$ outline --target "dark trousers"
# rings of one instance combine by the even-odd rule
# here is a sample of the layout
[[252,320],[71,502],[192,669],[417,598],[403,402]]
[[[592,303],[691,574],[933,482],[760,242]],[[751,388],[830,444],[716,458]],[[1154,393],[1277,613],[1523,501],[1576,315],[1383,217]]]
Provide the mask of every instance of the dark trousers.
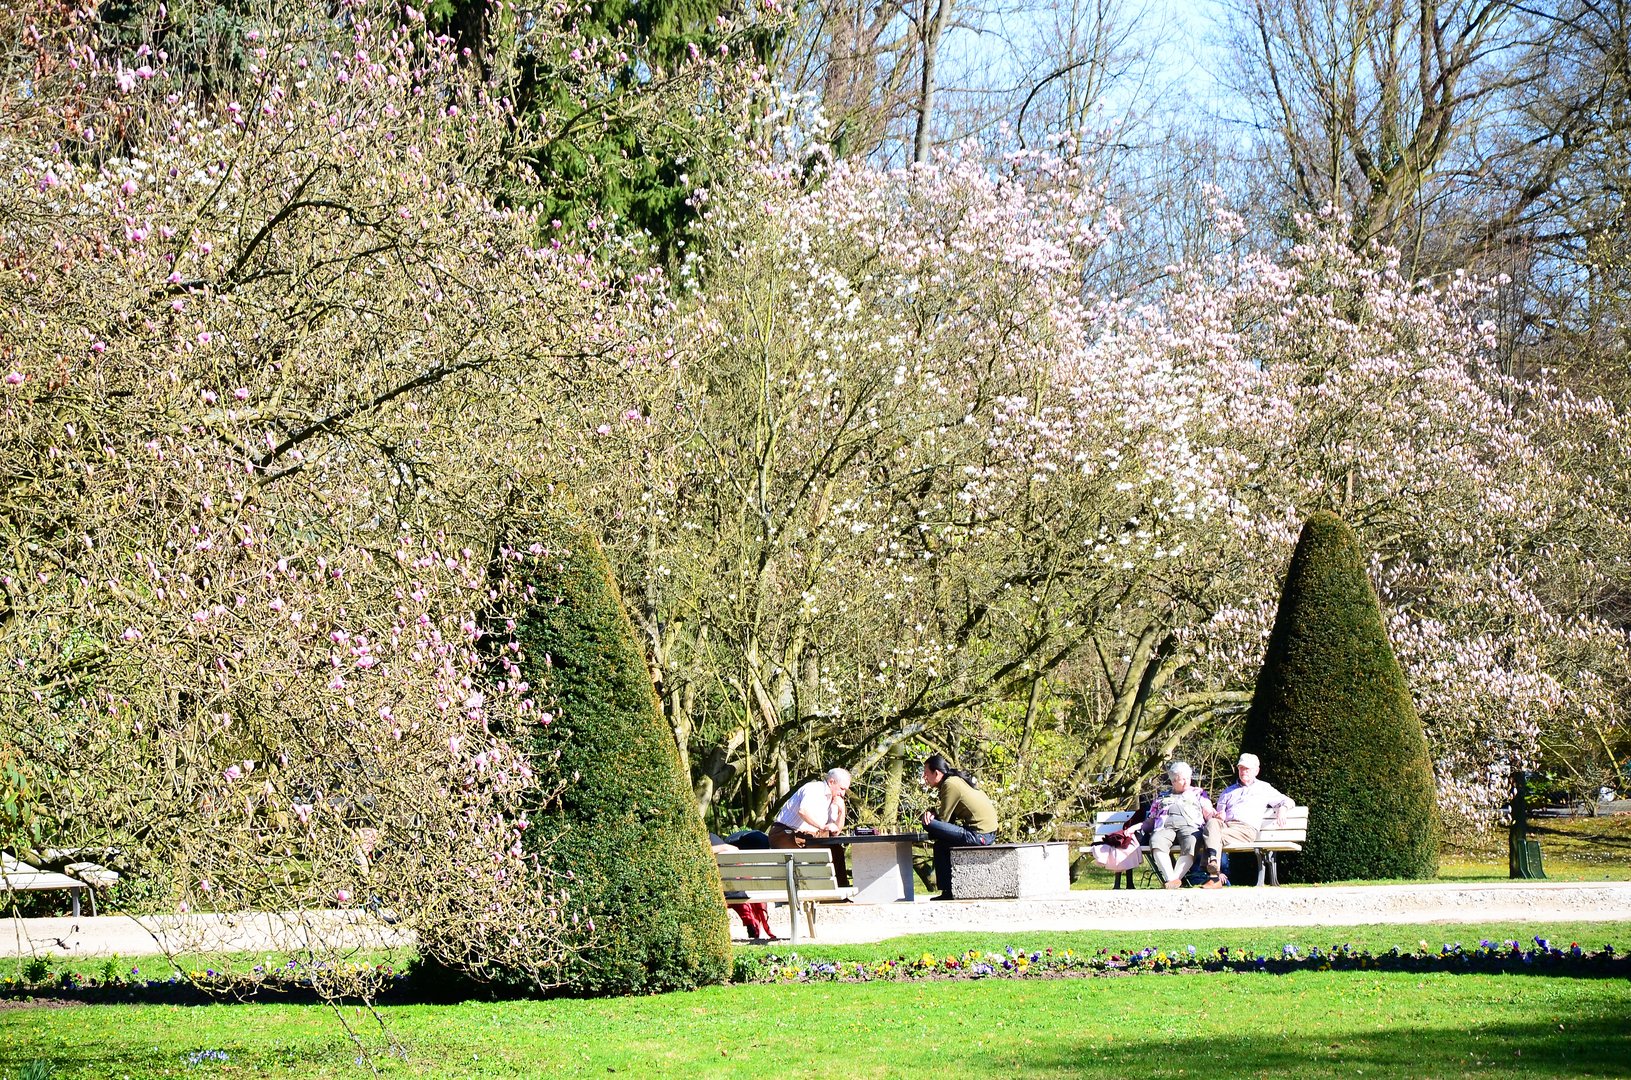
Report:
[[952,897],[951,868],[951,849],[955,846],[987,846],[993,843],[994,833],[977,833],[954,823],[936,819],[927,823],[925,829],[933,843],[933,860],[936,883],[942,896]]

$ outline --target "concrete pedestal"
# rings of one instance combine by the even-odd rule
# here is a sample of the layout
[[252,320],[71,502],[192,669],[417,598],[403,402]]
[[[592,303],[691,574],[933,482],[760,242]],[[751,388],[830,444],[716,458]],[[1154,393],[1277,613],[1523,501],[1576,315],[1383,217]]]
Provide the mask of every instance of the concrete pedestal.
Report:
[[911,839],[898,843],[863,843],[851,845],[848,852],[849,867],[852,883],[857,888],[852,902],[860,904],[874,904],[913,900],[915,896],[912,859],[913,847]]

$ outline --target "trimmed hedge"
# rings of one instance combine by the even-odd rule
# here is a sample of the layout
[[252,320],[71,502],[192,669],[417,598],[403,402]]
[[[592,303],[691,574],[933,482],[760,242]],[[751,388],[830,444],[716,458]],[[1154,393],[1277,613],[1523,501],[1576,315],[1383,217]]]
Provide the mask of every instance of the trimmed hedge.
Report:
[[601,545],[587,530],[566,524],[550,526],[517,547],[540,543],[545,553],[529,561],[522,576],[533,591],[516,633],[523,646],[522,672],[531,684],[548,689],[559,717],[533,739],[532,755],[569,781],[559,800],[528,832],[528,843],[547,850],[549,865],[572,874],[573,907],[586,909],[594,923],[591,944],[563,971],[565,993],[588,995],[660,992],[725,982],[731,962],[728,926],[715,862],[670,730],[665,726],[642,653]]
[[1319,512],[1306,523],[1290,563],[1278,611],[1240,746],[1262,758],[1265,778],[1310,810],[1308,841],[1302,854],[1284,857],[1282,874],[1289,880],[1322,881],[1433,877],[1437,870],[1439,833],[1434,777],[1423,732],[1401,670],[1388,641],[1377,599],[1367,576],[1359,541],[1351,528],[1333,513]]

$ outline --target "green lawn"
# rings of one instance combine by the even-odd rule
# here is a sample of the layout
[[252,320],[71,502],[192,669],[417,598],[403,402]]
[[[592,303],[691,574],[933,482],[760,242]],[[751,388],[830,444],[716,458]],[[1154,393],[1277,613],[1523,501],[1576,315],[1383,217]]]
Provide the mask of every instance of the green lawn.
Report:
[[[395,1006],[381,1010],[402,1056],[376,1055],[382,1075],[441,1077],[605,1076],[610,1074],[743,1077],[818,1075],[869,1077],[962,1075],[1107,1076],[1631,1076],[1631,980],[1554,975],[1473,975],[1303,971],[1292,974],[1180,974],[1014,980],[724,987],[694,993],[630,999]],[[142,1006],[0,1007],[0,1077],[9,1080],[32,1060],[50,1061],[58,1077],[238,1076],[366,1077],[332,1010],[321,1006],[224,1004],[204,1007]],[[1631,923],[1463,926],[1431,925],[1105,934],[921,936],[875,945],[802,949],[802,953],[857,958],[1014,946],[1259,948],[1348,942],[1368,948],[1541,935],[1562,943],[1631,945]],[[347,1006],[340,1011],[377,1049],[380,1033],[364,1011]],[[188,1062],[191,1054],[224,1050],[227,1061]]]
[[[1289,975],[1152,975],[1126,978],[729,988],[651,998],[398,1007],[384,1010],[406,1058],[380,1060],[385,1075],[439,1077],[633,1074],[738,1077],[833,1075],[849,1077],[1016,1074],[1036,1077],[1290,1074],[1300,1076],[1631,1076],[1631,1048],[1624,1019],[1631,1010],[1631,986],[1622,981],[1531,976],[1430,975],[1306,972]],[[42,1057],[58,1065],[58,1076],[355,1076],[363,1074],[330,1012],[321,1007],[220,1005],[201,1008],[114,1006],[0,1011],[0,1069]],[[204,1049],[226,1051],[227,1061],[187,1065],[187,1056]]]

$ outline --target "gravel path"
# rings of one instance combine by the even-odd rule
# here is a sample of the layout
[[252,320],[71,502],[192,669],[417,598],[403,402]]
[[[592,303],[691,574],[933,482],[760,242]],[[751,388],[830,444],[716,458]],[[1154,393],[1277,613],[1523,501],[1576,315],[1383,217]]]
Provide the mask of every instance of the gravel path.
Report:
[[12,919],[0,926],[0,958],[43,954],[61,957],[140,956],[296,949],[305,941],[326,940],[342,947],[363,948],[412,944],[411,935],[384,924],[362,911],[318,911],[294,914],[248,913],[229,915],[195,915],[142,918],[119,916],[71,918]]
[[[1045,931],[1180,929],[1408,923],[1486,923],[1524,921],[1631,921],[1631,882],[1500,882],[1484,884],[1448,884],[1156,890],[1074,892],[1061,898],[1018,901],[960,901],[867,906],[850,904],[820,905],[816,918],[817,941],[831,944],[874,942],[905,934],[956,931],[990,933]],[[785,912],[773,912],[772,925],[779,935],[787,931]]]
[[[1054,931],[1231,928],[1398,923],[1486,923],[1528,921],[1631,921],[1631,882],[1500,882],[1481,884],[1450,884],[1110,891],[1096,890],[1022,901],[963,901],[883,905],[821,904],[816,917],[817,941],[831,944],[876,942],[907,934],[953,931],[988,933]],[[345,943],[359,947],[408,944],[409,936],[362,913],[335,911],[295,915],[183,916],[139,921],[125,916],[13,920],[0,933],[0,957],[47,954],[63,957],[156,955],[165,952],[257,951],[296,946],[307,935],[338,935]],[[772,925],[778,935],[788,935],[787,910],[779,907],[772,912]],[[732,931],[741,935],[740,925],[732,918]]]

